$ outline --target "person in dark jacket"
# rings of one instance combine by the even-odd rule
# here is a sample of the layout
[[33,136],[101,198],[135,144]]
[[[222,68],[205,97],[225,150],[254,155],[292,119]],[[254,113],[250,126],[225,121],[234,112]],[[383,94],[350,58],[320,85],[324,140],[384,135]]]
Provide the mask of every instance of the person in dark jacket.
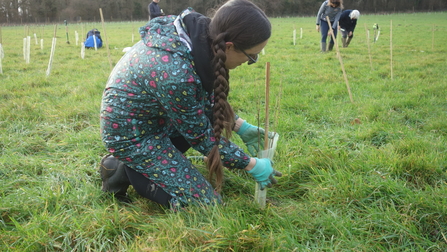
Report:
[[148,10],[150,15],[150,19],[157,18],[155,17],[163,16],[164,14],[161,10],[161,9],[158,5],[158,4],[160,0],[153,0],[148,6]]
[[[153,19],[140,29],[141,41],[136,44],[120,60],[111,72],[103,95],[100,114],[100,124],[102,140],[110,154],[102,159],[100,169],[104,191],[124,195],[130,183],[139,194],[168,208],[177,209],[193,203],[200,204],[213,204],[223,202],[219,193],[223,180],[223,167],[245,170],[253,176],[262,189],[276,183],[274,176],[282,175],[273,169],[271,161],[267,158],[253,158],[258,145],[258,138],[263,139],[264,130],[250,124],[235,114],[227,100],[229,89],[229,71],[246,62],[254,64],[271,35],[271,24],[262,10],[248,0],[230,0],[220,7],[211,19],[189,8],[181,12],[179,16],[171,15]],[[204,155],[210,175],[215,181],[215,188],[196,168],[184,154],[190,147]],[[248,148],[251,156],[229,139],[233,131],[239,135]]]
[[322,53],[326,51],[326,46],[327,36],[330,36],[330,42],[327,50],[331,51],[334,45],[334,41],[332,37],[330,32],[330,28],[326,18],[328,16],[330,20],[334,34],[335,39],[337,35],[338,26],[338,22],[342,12],[343,6],[343,0],[327,0],[322,3],[317,14],[316,21],[316,30],[321,33],[321,40],[320,44]]
[[342,34],[342,41],[343,47],[348,47],[353,37],[353,35],[360,13],[358,10],[344,10],[341,15],[339,21],[339,27]]

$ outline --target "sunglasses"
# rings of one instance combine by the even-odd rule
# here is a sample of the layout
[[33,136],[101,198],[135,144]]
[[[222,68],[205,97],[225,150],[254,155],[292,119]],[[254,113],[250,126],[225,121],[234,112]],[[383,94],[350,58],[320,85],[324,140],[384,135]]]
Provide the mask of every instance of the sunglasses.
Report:
[[244,50],[240,49],[240,51],[242,51],[245,55],[246,56],[250,59],[249,60],[247,64],[250,65],[256,63],[258,59],[258,54],[251,54],[251,55],[246,53]]

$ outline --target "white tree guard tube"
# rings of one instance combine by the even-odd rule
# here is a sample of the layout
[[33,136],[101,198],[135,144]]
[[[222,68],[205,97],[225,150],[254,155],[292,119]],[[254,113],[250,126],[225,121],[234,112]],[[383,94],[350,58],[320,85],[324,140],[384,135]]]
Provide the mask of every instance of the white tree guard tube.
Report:
[[81,44],[81,58],[84,59],[85,55],[85,45],[83,41]]
[[78,33],[79,32],[75,31],[75,41],[76,47],[78,45],[79,37]]
[[27,40],[25,36],[23,39],[23,57],[26,62],[26,54],[27,48],[26,50],[27,44]]
[[30,51],[31,37],[29,36],[27,36],[26,43],[27,44],[26,47],[26,63],[29,64],[30,62]]
[[[273,158],[276,148],[279,137],[279,134],[275,132],[271,132],[268,134],[273,134],[274,136],[273,138],[269,138],[268,143],[269,148],[258,152],[258,158],[268,158],[273,161]],[[258,183],[256,183],[255,192],[255,200],[261,208],[264,208],[266,204],[266,199],[267,189],[261,190]]]
[[93,37],[95,52],[97,49],[97,44],[96,37],[94,34]]
[[46,76],[49,76],[51,72],[52,65],[56,43],[57,38],[55,37],[53,37],[52,44],[51,52],[50,57],[49,64],[48,62],[48,67],[46,72]]

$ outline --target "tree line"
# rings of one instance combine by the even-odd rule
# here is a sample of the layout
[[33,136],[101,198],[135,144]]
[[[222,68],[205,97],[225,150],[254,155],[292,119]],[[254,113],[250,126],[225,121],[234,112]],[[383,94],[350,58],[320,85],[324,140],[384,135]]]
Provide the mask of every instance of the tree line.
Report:
[[[100,14],[99,9],[102,9],[104,19],[107,21],[120,21],[143,20],[148,19],[148,4],[153,0],[0,0],[0,23],[4,25],[12,24],[31,23],[47,23],[60,22],[66,20],[70,22],[95,21],[100,21]],[[357,9],[362,13],[367,13],[412,12],[441,11],[447,10],[447,1],[431,0],[344,0],[345,9]],[[251,0],[262,8],[269,17],[302,16],[311,16],[316,14],[323,0]],[[159,5],[166,14],[177,14],[187,7],[192,7],[198,12],[208,15],[212,12],[214,8],[226,2],[226,0],[161,0]]]

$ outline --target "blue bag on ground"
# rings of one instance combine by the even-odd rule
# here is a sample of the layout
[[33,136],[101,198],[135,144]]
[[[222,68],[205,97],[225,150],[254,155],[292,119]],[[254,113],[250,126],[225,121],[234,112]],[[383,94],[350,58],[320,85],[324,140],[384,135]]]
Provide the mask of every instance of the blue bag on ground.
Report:
[[94,48],[95,46],[95,39],[97,48],[101,48],[102,46],[102,39],[100,35],[100,33],[96,28],[89,31],[88,31],[85,42],[84,43],[85,48]]

